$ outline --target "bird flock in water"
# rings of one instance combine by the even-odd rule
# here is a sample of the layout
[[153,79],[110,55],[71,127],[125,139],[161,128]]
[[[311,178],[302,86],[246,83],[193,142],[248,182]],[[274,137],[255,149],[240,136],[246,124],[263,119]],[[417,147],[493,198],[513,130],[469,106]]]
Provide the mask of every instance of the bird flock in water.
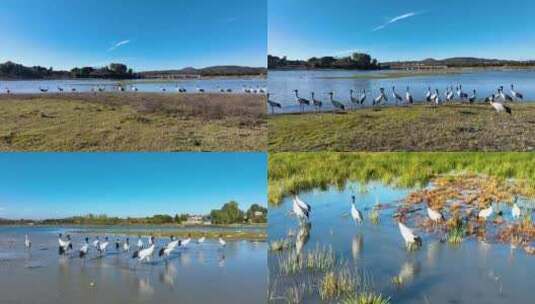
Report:
[[[171,236],[168,243],[157,250],[156,238],[152,235],[147,238],[147,244],[145,244],[142,237],[138,236],[136,244],[131,245],[128,237],[122,241],[117,238],[114,243],[116,253],[122,253],[131,254],[131,258],[140,262],[150,262],[153,257],[157,252],[158,257],[163,258],[169,257],[172,253],[180,248],[185,248],[193,241],[190,234],[187,239],[181,240]],[[109,249],[110,245],[109,237],[105,237],[102,241],[97,235],[91,243],[89,237],[85,237],[83,243],[76,249],[73,247],[73,243],[69,234],[65,235],[65,237],[61,232],[58,237],[58,254],[61,256],[77,256],[82,259],[87,257],[92,250],[97,258],[105,256]],[[31,249],[32,243],[28,234],[26,234],[24,244],[27,249]],[[226,247],[226,242],[220,234],[218,240],[219,247]],[[196,240],[196,244],[200,245],[204,243],[206,239],[204,236]]]
[[[437,88],[433,90],[430,86],[425,93],[424,101],[435,106],[456,101],[465,102],[472,104],[479,101],[489,103],[495,111],[512,114],[511,107],[506,104],[508,102],[519,101],[523,101],[523,96],[520,92],[516,91],[513,84],[510,85],[510,94],[506,93],[503,86],[499,86],[497,90],[483,99],[479,99],[475,88],[470,95],[463,91],[463,87],[459,84],[455,88],[452,86],[448,86],[442,95]],[[336,111],[344,111],[348,108],[347,104],[349,103],[349,108],[353,109],[367,105],[375,106],[386,105],[389,101],[389,97],[384,88],[379,88],[379,93],[375,96],[371,96],[371,103],[367,103],[368,93],[364,88],[359,92],[352,89],[349,90],[349,98],[348,103],[334,99],[335,92],[327,92],[329,102]],[[310,99],[299,96],[299,92],[296,88],[293,92],[295,95],[295,101],[300,108],[301,112],[304,112],[306,106],[312,106],[316,112],[320,112],[324,102],[316,98],[315,92],[310,92]],[[397,92],[394,85],[390,95],[396,105],[410,105],[416,103],[408,85],[403,96]],[[267,101],[272,113],[275,113],[275,109],[282,109],[282,104],[270,98],[269,92],[267,95]]]
[[[311,206],[296,195],[293,197],[292,212],[297,218],[300,225],[304,223],[309,223],[310,217],[312,210]],[[401,217],[398,217],[397,221],[399,230],[407,248],[415,248],[412,246],[422,246],[422,238],[416,234],[413,230],[403,223]],[[357,208],[355,196],[353,194],[352,198],[350,212],[352,218],[356,224],[361,224],[363,221],[363,216],[361,211]],[[445,218],[441,212],[428,207],[426,209],[428,218],[434,223],[438,224],[445,221]],[[478,214],[478,218],[481,220],[486,221],[494,212],[492,205],[487,208],[481,209]],[[515,201],[512,207],[511,211],[512,219],[518,219],[521,215],[521,210]]]
[[[231,93],[235,92],[247,94],[265,94],[267,90],[265,88],[258,86],[251,86],[243,85],[241,89],[236,91],[231,88],[223,88],[219,86],[216,87],[215,91],[210,91],[207,89],[197,86],[195,90],[190,91],[186,88],[176,84],[174,88],[170,88],[165,86],[160,86],[158,91],[165,92],[188,93],[188,92],[199,93]],[[91,87],[90,92],[96,93],[99,92],[124,92],[128,91],[133,92],[138,92],[141,90],[135,85],[122,85],[110,85],[106,86],[96,85]],[[58,93],[69,92],[75,93],[78,92],[77,87],[70,87],[70,89],[59,86],[58,85],[55,92],[47,87],[38,87],[39,92],[43,93],[54,92]],[[10,88],[6,87],[4,89],[4,93],[8,95],[14,93]]]

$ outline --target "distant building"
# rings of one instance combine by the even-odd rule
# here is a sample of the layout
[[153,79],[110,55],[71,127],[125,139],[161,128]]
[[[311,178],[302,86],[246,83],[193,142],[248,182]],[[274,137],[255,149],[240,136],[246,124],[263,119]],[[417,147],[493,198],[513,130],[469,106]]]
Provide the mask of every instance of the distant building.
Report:
[[204,221],[204,217],[200,215],[189,215],[185,223],[183,224],[202,224],[206,221]]

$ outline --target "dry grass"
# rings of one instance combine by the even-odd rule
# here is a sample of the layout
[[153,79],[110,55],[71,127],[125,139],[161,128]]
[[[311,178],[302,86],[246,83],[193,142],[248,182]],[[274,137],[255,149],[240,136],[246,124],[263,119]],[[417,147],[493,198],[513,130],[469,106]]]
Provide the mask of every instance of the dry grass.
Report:
[[340,114],[328,113],[286,114],[270,116],[268,120],[269,130],[269,150],[273,152],[296,151],[462,151],[533,151],[535,147],[535,103],[512,103],[513,115],[498,114],[487,104],[447,104],[436,108],[422,104],[406,107],[367,108]]
[[260,151],[266,149],[267,133],[264,96],[257,95],[225,94],[169,94],[147,93],[108,93],[102,94],[80,93],[76,94],[25,95],[0,95],[0,151]]

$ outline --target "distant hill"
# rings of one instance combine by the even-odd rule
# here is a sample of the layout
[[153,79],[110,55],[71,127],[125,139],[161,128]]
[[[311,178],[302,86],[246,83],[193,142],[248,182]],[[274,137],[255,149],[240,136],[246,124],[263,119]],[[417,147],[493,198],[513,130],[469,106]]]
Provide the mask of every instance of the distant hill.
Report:
[[206,76],[229,76],[266,75],[266,69],[257,67],[233,66],[228,66],[214,66],[203,68],[198,69],[191,67],[180,69],[169,70],[153,71],[148,71],[137,73],[143,78],[149,78],[170,77],[185,77],[190,76],[194,77],[199,76],[203,77]]
[[535,66],[535,60],[524,61],[493,59],[470,57],[453,57],[451,58],[439,59],[429,58],[417,61],[396,61],[380,63],[385,68],[390,68],[394,69],[399,68],[440,68],[483,67],[526,67]]

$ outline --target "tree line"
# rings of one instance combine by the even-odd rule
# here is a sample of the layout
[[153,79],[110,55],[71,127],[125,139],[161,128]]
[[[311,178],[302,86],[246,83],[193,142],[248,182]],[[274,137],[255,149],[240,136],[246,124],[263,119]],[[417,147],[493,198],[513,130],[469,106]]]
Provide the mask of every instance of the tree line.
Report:
[[372,58],[369,54],[363,53],[354,53],[350,56],[342,57],[324,56],[326,57],[313,57],[306,60],[290,60],[285,56],[281,58],[276,56],[268,55],[268,69],[283,69],[287,68],[298,69],[300,68],[305,69],[348,69],[371,70],[375,70],[380,68],[380,65],[376,58]]
[[249,209],[245,212],[239,209],[238,203],[234,201],[230,201],[224,205],[221,209],[216,209],[212,210],[210,214],[211,220],[213,224],[234,224],[257,223],[267,223],[267,209],[257,204],[251,205]]
[[0,64],[0,79],[58,79],[81,78],[95,78],[118,79],[131,79],[139,77],[132,69],[121,63],[111,63],[110,65],[100,68],[88,67],[74,68],[69,71],[56,71],[51,67],[47,68],[38,66],[29,67],[9,61]]

